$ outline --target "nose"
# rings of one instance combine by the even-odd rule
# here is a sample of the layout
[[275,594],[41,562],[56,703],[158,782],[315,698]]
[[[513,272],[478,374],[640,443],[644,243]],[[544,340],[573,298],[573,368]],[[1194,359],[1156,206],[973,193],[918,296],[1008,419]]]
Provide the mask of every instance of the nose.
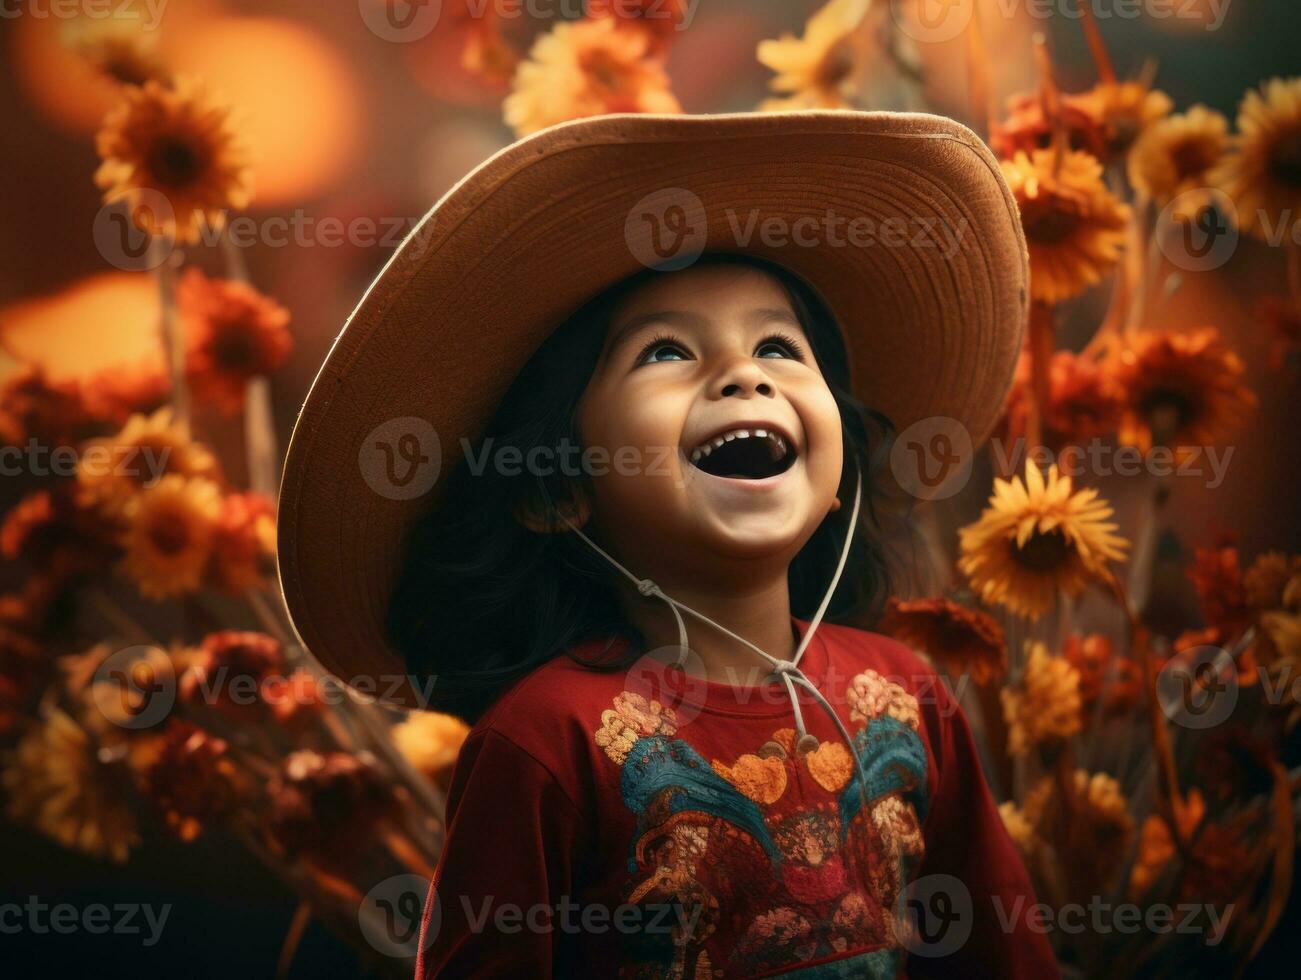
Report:
[[769,398],[774,397],[775,391],[767,374],[757,365],[752,357],[738,355],[722,365],[711,380],[709,393],[711,398],[722,398],[727,397],[750,398],[759,396]]

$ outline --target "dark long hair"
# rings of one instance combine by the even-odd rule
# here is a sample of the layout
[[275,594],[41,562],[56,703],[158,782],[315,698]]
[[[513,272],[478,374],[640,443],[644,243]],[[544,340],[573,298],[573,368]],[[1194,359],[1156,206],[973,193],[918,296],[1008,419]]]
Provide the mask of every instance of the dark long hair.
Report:
[[[434,678],[432,707],[474,720],[514,681],[541,664],[594,637],[606,640],[598,657],[583,662],[593,669],[625,669],[643,651],[643,639],[621,613],[616,572],[573,534],[529,531],[517,518],[520,513],[552,514],[553,502],[576,499],[575,482],[589,479],[572,468],[524,468],[513,476],[490,464],[473,473],[463,462],[452,471],[437,506],[417,524],[406,543],[402,567],[387,612],[389,639],[415,675]],[[863,474],[863,506],[846,568],[828,609],[827,619],[864,621],[877,613],[890,586],[873,488],[891,426],[887,418],[855,400],[848,392],[847,363],[840,330],[824,302],[809,285],[785,269],[754,257],[719,254],[703,256],[698,263],[731,263],[756,267],[776,278],[785,289],[841,414],[845,463],[838,493],[843,502],[852,501],[857,471]],[[592,299],[547,339],[514,381],[475,447],[476,458],[486,444],[494,455],[510,449],[525,457],[532,447],[578,447],[576,408],[598,361],[613,309],[630,290],[661,273],[646,269]],[[829,514],[790,564],[789,589],[793,615],[810,618],[825,591],[848,532],[850,506]],[[624,656],[612,656],[618,640],[629,641]]]

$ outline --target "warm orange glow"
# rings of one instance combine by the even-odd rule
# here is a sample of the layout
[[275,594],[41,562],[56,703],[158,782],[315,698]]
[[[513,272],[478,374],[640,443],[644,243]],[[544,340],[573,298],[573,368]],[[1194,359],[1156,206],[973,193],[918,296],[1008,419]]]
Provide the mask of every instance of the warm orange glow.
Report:
[[88,277],[52,295],[17,302],[0,310],[0,344],[16,359],[42,366],[52,381],[84,379],[109,369],[152,367],[160,371],[163,364],[159,344],[159,305],[156,278],[146,273],[108,273]]
[[178,71],[204,78],[214,93],[236,109],[235,124],[254,153],[253,191],[255,208],[316,196],[338,179],[353,162],[360,138],[361,108],[356,82],[350,68],[333,47],[316,33],[290,21],[277,18],[229,17],[210,22],[200,31],[188,33],[168,48],[168,62]]

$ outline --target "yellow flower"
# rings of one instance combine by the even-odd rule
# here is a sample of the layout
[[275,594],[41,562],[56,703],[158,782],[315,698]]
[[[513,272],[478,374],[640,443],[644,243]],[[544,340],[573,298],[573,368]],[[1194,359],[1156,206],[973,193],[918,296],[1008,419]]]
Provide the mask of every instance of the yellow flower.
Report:
[[1285,221],[1296,221],[1301,211],[1301,77],[1285,79],[1275,78],[1265,83],[1260,90],[1249,91],[1240,105],[1236,123],[1238,132],[1226,157],[1212,172],[1212,179],[1235,203],[1239,225],[1246,231],[1264,237],[1282,228]]
[[1080,674],[1065,658],[1051,656],[1043,643],[1032,643],[1021,681],[1000,691],[1005,719],[1009,730],[1009,752],[1015,756],[1023,755],[1039,743],[1053,739],[1067,739],[1081,730]]
[[1168,115],[1173,106],[1172,100],[1163,92],[1152,89],[1149,82],[1144,80],[1133,80],[1125,82],[1104,82],[1085,92],[1071,97],[1073,102],[1101,120],[1106,138],[1108,158],[1115,159],[1123,156],[1146,129]]
[[174,423],[171,408],[164,407],[147,416],[139,414],[133,415],[115,436],[89,441],[83,449],[77,468],[78,500],[83,506],[94,506],[111,515],[119,515],[137,494],[166,474],[214,478],[218,477],[218,462],[209,450],[192,440],[180,425]]
[[419,772],[435,783],[443,781],[454,763],[470,729],[461,721],[449,715],[427,711],[413,711],[391,730],[394,743],[407,761]]
[[649,33],[610,17],[558,24],[535,41],[527,59],[517,67],[510,94],[504,102],[504,118],[519,137],[568,120],[610,113],[631,112],[676,113],[682,109],[670,90],[662,58],[652,54],[652,40]]
[[1104,773],[1089,773],[1078,768],[1066,788],[1070,798],[1063,800],[1056,780],[1046,778],[1027,794],[1024,806],[1025,817],[1046,835],[1053,829],[1058,829],[1062,848],[1071,855],[1088,855],[1088,862],[1078,866],[1078,876],[1092,879],[1092,884],[1100,889],[1120,865],[1126,853],[1134,831],[1134,821],[1117,781]]
[[90,737],[70,716],[54,708],[22,738],[6,762],[2,780],[8,795],[7,814],[11,820],[42,832],[64,846],[121,863],[126,860],[130,848],[139,842],[135,819],[122,790],[126,784],[96,760]]
[[1245,369],[1240,357],[1224,343],[1216,329],[1208,327],[1188,332],[1163,330],[1141,333],[1120,354],[1116,377],[1125,392],[1125,404],[1117,436],[1121,442],[1148,451],[1154,444],[1175,448],[1213,446],[1241,422],[1255,403],[1255,397],[1243,384]]
[[813,108],[850,108],[862,74],[865,33],[859,30],[870,4],[869,0],[829,0],[805,25],[804,36],[797,38],[787,32],[780,39],[760,41],[757,50],[757,60],[778,74],[769,82],[773,92],[789,93],[786,97],[766,100],[760,107],[762,111],[774,111]]
[[[97,137],[97,149],[103,161],[95,177],[109,203],[126,198],[138,225],[149,234],[168,234],[183,244],[197,241],[203,223],[215,229],[222,227],[227,209],[244,207],[250,199],[249,166],[246,154],[230,124],[228,109],[214,104],[193,79],[178,79],[172,88],[151,79],[142,86],[125,88],[122,102],[108,115]],[[161,195],[170,206],[171,214],[159,214],[149,203],[146,191]]]
[[124,536],[124,570],[136,583],[143,595],[157,599],[164,599],[197,589],[201,583],[212,549],[215,526],[221,507],[221,496],[216,484],[206,479],[169,475],[136,497],[126,511],[127,526]]
[[1019,152],[1010,160],[1003,160],[1001,167],[1020,210],[1030,257],[1032,299],[1053,304],[1081,293],[1115,265],[1123,249],[1129,209],[1104,186],[1100,161],[1083,151],[1066,151],[1057,164],[1054,149]]
[[1208,173],[1221,159],[1229,143],[1227,121],[1224,116],[1198,104],[1186,112],[1154,123],[1133,146],[1128,159],[1129,183],[1161,206],[1187,193],[1189,198],[1181,202],[1174,214],[1178,219],[1191,220],[1212,201],[1208,186]]
[[1107,575],[1106,561],[1123,559],[1128,543],[1115,532],[1118,525],[1106,521],[1114,512],[1093,488],[1073,492],[1071,478],[1059,475],[1056,465],[1050,467],[1046,480],[1033,461],[1028,461],[1024,478],[995,479],[994,493],[979,520],[961,529],[959,567],[985,602],[1001,604],[1017,615],[1032,618],[1050,609],[1059,591],[1072,595],[1080,592],[1090,581]]
[[[1161,815],[1154,813],[1148,815],[1142,823],[1139,834],[1138,853],[1131,871],[1129,886],[1131,896],[1138,899],[1153,885],[1156,879],[1176,853],[1175,845],[1169,825]],[[1189,840],[1205,814],[1205,802],[1199,790],[1193,788],[1183,802],[1175,801],[1174,811],[1182,839]]]
[[1039,852],[1043,844],[1034,827],[1023,812],[1013,800],[999,805],[999,812],[1009,836],[1025,860],[1029,861]]

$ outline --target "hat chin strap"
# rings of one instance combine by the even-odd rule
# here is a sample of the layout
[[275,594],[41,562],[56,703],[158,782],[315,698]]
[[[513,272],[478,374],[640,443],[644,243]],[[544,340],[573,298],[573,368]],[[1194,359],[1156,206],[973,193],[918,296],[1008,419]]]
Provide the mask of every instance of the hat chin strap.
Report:
[[687,613],[737,641],[767,662],[772,668],[772,679],[783,682],[789,697],[798,735],[797,751],[804,752],[816,749],[818,740],[807,732],[798,695],[797,688],[806,690],[831,718],[848,748],[859,775],[859,787],[866,813],[865,775],[852,737],[840,717],[826,698],[801,670],[799,663],[826,611],[845,568],[861,508],[862,474],[857,470],[856,488],[849,526],[835,573],[791,660],[783,660],[771,655],[753,643],[692,608],[668,595],[653,580],[639,578],[596,543],[563,514],[558,515],[575,533],[617,570],[632,582],[642,596],[659,598],[667,603],[677,623],[679,635],[680,665],[688,648],[686,628],[682,613]]

